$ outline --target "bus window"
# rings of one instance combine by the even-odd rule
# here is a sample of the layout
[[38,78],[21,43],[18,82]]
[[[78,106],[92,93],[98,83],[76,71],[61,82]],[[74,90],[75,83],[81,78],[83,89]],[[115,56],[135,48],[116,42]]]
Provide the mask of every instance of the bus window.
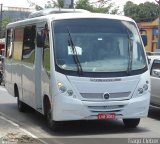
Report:
[[45,69],[49,74],[50,72],[50,52],[49,37],[49,33],[47,24],[45,24],[45,28],[42,32],[43,37],[44,41],[44,49],[43,54],[44,52],[43,59],[44,57],[43,61],[43,65]]
[[21,60],[22,59],[22,55],[23,41],[23,37],[24,29],[22,28],[16,28],[15,31],[14,45],[13,58],[15,60]]
[[7,35],[6,48],[6,57],[11,58],[12,58],[13,46],[13,29],[8,29],[7,31]]
[[25,62],[33,64],[35,59],[35,43],[36,31],[36,27],[34,26],[26,26],[24,29],[24,33],[23,48],[23,54],[22,58],[24,62],[25,60]]

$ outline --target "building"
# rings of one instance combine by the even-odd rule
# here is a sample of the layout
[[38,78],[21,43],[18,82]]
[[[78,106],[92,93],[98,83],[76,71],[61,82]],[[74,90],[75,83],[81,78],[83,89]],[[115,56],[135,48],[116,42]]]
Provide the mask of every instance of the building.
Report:
[[158,37],[159,33],[158,35],[159,31],[158,33],[159,18],[155,19],[154,21],[150,22],[142,22],[138,23],[138,26],[140,30],[141,34],[146,34],[147,36],[147,40],[148,42],[146,48],[145,46],[146,51],[150,52],[154,52],[157,47],[158,49]]
[[29,8],[15,7],[3,7],[3,18],[6,17],[10,17],[11,21],[13,22],[18,20],[22,20],[28,17],[29,15],[29,14],[34,10]]
[[[2,19],[2,23],[0,27],[0,38],[3,38],[5,35],[5,29],[7,22],[14,22],[20,20],[22,20],[28,18],[29,14],[35,9],[26,8],[18,7],[7,7],[3,6],[3,10],[2,15],[0,19]],[[8,18],[6,21],[3,19]],[[3,25],[3,20],[5,21]]]

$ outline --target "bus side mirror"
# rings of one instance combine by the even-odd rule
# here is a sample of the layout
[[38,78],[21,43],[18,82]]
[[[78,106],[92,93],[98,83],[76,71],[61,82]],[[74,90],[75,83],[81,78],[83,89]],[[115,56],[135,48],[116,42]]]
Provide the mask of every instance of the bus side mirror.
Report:
[[141,35],[144,46],[148,45],[147,44],[147,35]]
[[159,78],[160,76],[160,70],[156,69],[153,69],[151,73],[152,76]]

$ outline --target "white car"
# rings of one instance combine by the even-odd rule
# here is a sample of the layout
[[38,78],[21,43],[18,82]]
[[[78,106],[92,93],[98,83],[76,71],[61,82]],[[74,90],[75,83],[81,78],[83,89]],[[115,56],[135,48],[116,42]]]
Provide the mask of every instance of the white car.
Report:
[[153,106],[160,107],[160,55],[151,55],[153,56],[148,56],[149,60],[150,67],[151,83],[151,105]]

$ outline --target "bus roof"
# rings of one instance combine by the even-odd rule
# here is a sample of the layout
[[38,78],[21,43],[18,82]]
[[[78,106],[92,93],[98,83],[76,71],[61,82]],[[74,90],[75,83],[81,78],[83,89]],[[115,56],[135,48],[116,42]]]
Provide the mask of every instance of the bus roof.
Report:
[[89,11],[81,9],[69,9],[55,8],[48,8],[48,9],[37,11],[34,12],[30,14],[28,18],[33,18],[47,15],[51,14],[55,14],[70,13],[89,13]]
[[20,25],[26,25],[26,24],[39,22],[46,21],[58,20],[67,19],[79,19],[88,18],[86,19],[90,18],[103,19],[101,18],[106,19],[112,19],[119,20],[130,21],[134,22],[135,21],[130,18],[125,16],[114,15],[108,14],[92,13],[76,13],[72,12],[74,13],[65,13],[51,14],[43,16],[36,17],[34,18],[30,18],[20,21],[15,22],[8,24],[7,28],[12,27],[14,27]]

